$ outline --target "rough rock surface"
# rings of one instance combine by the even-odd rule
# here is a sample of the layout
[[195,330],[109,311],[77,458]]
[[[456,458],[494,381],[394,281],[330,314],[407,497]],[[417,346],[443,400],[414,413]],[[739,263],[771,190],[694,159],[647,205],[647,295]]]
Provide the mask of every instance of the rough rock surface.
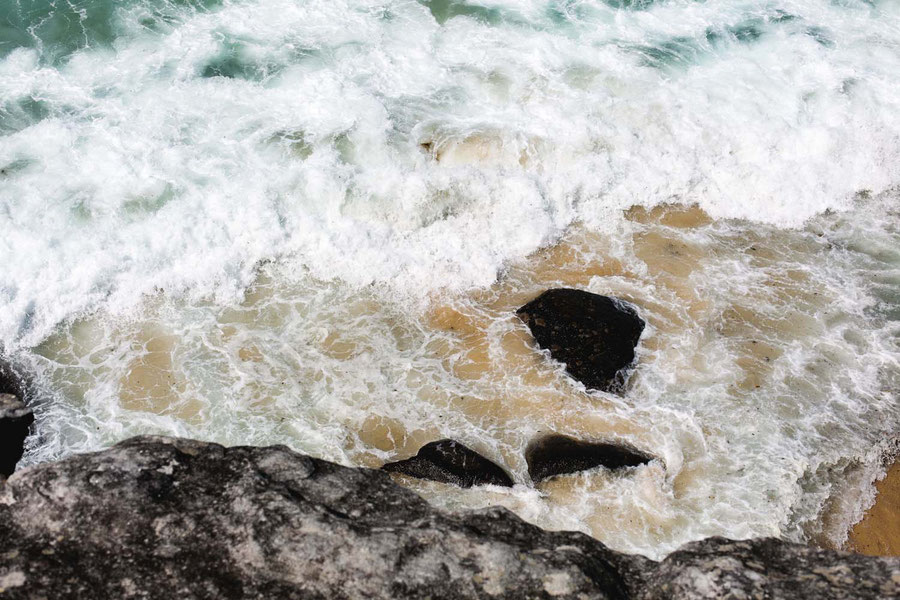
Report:
[[584,534],[547,532],[527,524],[505,510],[494,509],[456,516],[440,512],[380,471],[348,468],[294,453],[283,447],[233,447],[162,438],[135,438],[101,453],[83,455],[17,472],[0,491],[0,588],[0,598],[182,598],[388,598],[627,598],[625,583],[611,561],[616,555]]
[[151,599],[499,598],[555,598],[667,600],[686,598],[844,599],[895,598],[900,592],[900,559],[879,559],[812,549],[773,540],[741,542],[713,539],[689,545],[661,563],[615,552],[581,533],[543,531],[499,508],[451,515],[434,508],[413,493],[393,483],[385,472],[343,467],[297,454],[281,446],[224,448],[214,444],[167,438],[135,438],[105,451],[25,469],[14,474],[0,490],[0,597],[7,599],[144,598]]
[[15,371],[0,356],[0,393],[7,394],[11,394],[20,398],[24,398],[24,383]]
[[569,374],[589,388],[610,391],[620,391],[623,385],[627,369],[635,360],[634,350],[644,329],[644,322],[633,309],[618,300],[580,290],[563,288],[548,290],[516,312],[528,326],[539,346],[549,351],[553,359],[564,363]]
[[509,487],[513,485],[512,479],[501,467],[457,441],[447,439],[429,443],[422,447],[414,457],[404,460],[385,464],[382,468],[387,471],[404,474],[414,477],[453,484],[464,488],[487,484]]
[[773,538],[737,541],[720,538],[708,538],[685,546],[669,556],[654,570],[648,573],[644,584],[635,596],[635,600],[660,600],[667,598],[691,600],[748,599],[783,600],[824,599],[845,600],[878,598],[886,600],[900,598],[900,558],[874,558],[856,554],[842,553],[787,543]]
[[0,393],[0,477],[8,477],[15,469],[16,465],[23,455],[24,443],[34,419],[31,409],[27,408],[24,403],[12,394]]
[[549,477],[592,469],[601,466],[611,469],[640,466],[651,461],[653,457],[633,449],[621,445],[583,441],[566,436],[555,434],[537,439],[530,443],[525,452],[529,474],[534,482],[538,482]]

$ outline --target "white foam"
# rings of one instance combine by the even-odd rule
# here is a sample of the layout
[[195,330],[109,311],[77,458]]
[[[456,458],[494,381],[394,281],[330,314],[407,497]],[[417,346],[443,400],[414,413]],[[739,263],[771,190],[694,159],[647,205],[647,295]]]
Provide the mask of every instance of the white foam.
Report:
[[[891,194],[855,206],[858,191],[887,189],[900,178],[900,8],[885,1],[874,7],[797,0],[784,2],[782,23],[769,2],[659,2],[647,11],[617,11],[597,2],[557,6],[568,18],[554,21],[543,2],[497,2],[496,24],[458,16],[441,25],[417,2],[247,0],[205,10],[174,10],[168,22],[146,27],[149,3],[122,5],[113,46],[92,45],[57,63],[23,47],[0,59],[0,275],[0,344],[38,376],[41,440],[29,449],[30,462],[92,449],[136,433],[159,432],[237,443],[279,443],[346,463],[385,460],[392,454],[358,438],[374,415],[414,440],[437,436],[460,438],[509,465],[520,485],[511,492],[467,493],[437,489],[432,497],[451,506],[504,502],[543,525],[590,530],[615,547],[659,555],[690,539],[710,534],[807,536],[842,475],[858,495],[837,521],[846,525],[866,502],[885,432],[896,422],[897,329],[881,311],[896,303],[897,262]],[[608,252],[632,273],[591,280],[590,289],[630,298],[656,319],[647,332],[669,345],[645,353],[629,400],[586,397],[549,366],[466,379],[458,369],[468,358],[435,350],[456,338],[427,325],[420,309],[433,298],[462,303],[462,291],[490,286],[504,269],[557,239],[573,225],[608,234]],[[527,485],[521,449],[536,432],[574,422],[653,450],[663,461],[630,478],[590,476],[542,495]],[[679,239],[705,250],[701,267],[685,281],[710,304],[708,321],[695,321],[683,297],[634,252],[637,226],[622,219],[622,208],[676,201],[699,204],[718,224]],[[715,319],[751,297],[764,318],[785,318],[779,280],[802,270],[835,304],[826,309],[795,292],[799,306],[768,342],[779,351],[757,394],[736,393],[746,375],[739,361],[751,330],[719,335]],[[787,248],[775,265],[758,265],[738,243],[759,223],[790,229],[829,209],[851,212],[814,219],[798,234],[759,225],[767,238],[803,245],[817,228],[841,249],[826,256]],[[178,383],[168,395],[123,400],[127,376],[152,353],[146,345],[168,336],[178,340],[157,356]],[[524,412],[490,419],[461,404],[505,399],[524,403],[536,391],[563,407],[554,418]],[[489,356],[506,356],[505,338],[522,326],[507,316],[487,318]],[[272,278],[259,305],[244,296],[260,272]],[[659,52],[678,47],[690,60],[659,62]],[[201,77],[213,65],[248,77]],[[669,320],[703,325],[672,334]],[[353,314],[346,307],[368,301],[378,309]],[[28,124],[30,102],[44,118]],[[353,350],[334,350],[332,334]]]
[[[2,139],[0,164],[28,161],[31,165],[0,180],[3,215],[6,306],[0,321],[0,337],[8,347],[34,345],[61,320],[104,303],[124,308],[153,288],[232,296],[246,284],[253,264],[273,256],[353,283],[390,282],[408,293],[489,283],[504,262],[522,256],[557,236],[574,218],[602,228],[622,206],[675,199],[699,203],[715,217],[744,217],[792,226],[827,208],[843,208],[858,189],[881,189],[898,179],[898,107],[897,7],[865,9],[796,1],[782,7],[802,20],[764,26],[763,37],[751,43],[705,41],[704,33],[775,13],[763,2],[728,5],[669,2],[636,12],[585,7],[554,28],[538,4],[495,5],[509,14],[495,27],[461,16],[438,26],[424,6],[415,3],[265,1],[227,4],[213,11],[182,13],[158,34],[139,24],[143,4],[122,8],[114,50],[89,47],[55,68],[40,63],[34,50],[18,49],[0,61],[0,105],[40,98],[51,117]],[[702,48],[695,64],[659,69],[643,66],[632,48],[689,36]],[[256,66],[259,81],[197,76],[230,43],[244,62]],[[419,144],[435,141],[455,148],[474,135],[482,146],[475,158],[432,161]],[[827,29],[834,47],[825,47],[803,32],[813,26]],[[290,151],[288,139],[307,150]]]

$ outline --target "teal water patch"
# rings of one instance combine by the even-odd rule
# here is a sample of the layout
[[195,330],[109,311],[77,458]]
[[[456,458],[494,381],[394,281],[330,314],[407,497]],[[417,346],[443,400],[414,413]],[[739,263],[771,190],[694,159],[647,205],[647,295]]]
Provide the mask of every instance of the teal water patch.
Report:
[[454,17],[468,17],[485,24],[496,26],[504,20],[502,12],[497,8],[484,6],[459,0],[419,0],[420,3],[427,7],[437,22],[442,25]]
[[233,40],[224,42],[220,45],[219,52],[200,69],[200,75],[205,78],[218,77],[256,81],[261,81],[276,74],[282,70],[284,66],[268,60],[264,57],[254,53],[254,46],[240,41]]
[[0,104],[0,135],[8,135],[22,130],[52,115],[52,107],[49,102],[29,96]]
[[59,0],[21,0],[12,5],[0,28],[0,58],[18,47],[37,48],[47,58],[53,61],[85,47],[101,47],[110,45],[115,38],[115,20],[118,3],[113,0],[83,0],[76,3]]
[[657,0],[603,0],[604,4],[612,8],[630,10],[646,10],[655,4]]
[[207,12],[218,8],[223,4],[223,0],[143,0],[135,3],[131,8],[127,10],[129,19],[133,18],[142,30],[157,33],[168,33],[182,21],[185,17],[198,12]]
[[641,45],[635,46],[631,49],[639,56],[642,65],[658,69],[673,67],[685,67],[697,63],[705,50],[698,39],[681,36],[677,36],[654,45]]
[[301,66],[306,69],[313,70],[327,68],[328,62],[333,54],[342,50],[363,51],[363,47],[355,41],[330,47],[315,47],[303,44],[302,40],[286,39],[283,44],[273,44],[267,39],[242,36],[238,36],[220,31],[215,34],[219,41],[214,52],[196,66],[196,74],[202,78],[217,78],[236,79],[268,84],[274,82],[277,86],[277,77],[289,68]]
[[28,94],[0,101],[0,136],[12,134],[21,131],[46,119],[55,118],[69,118],[74,116],[85,117],[91,117],[89,109],[65,101]]
[[827,48],[832,48],[835,46],[835,42],[827,30],[821,27],[813,26],[805,29],[805,34],[809,36],[821,45]]
[[148,193],[130,198],[123,203],[122,208],[125,219],[132,222],[137,221],[154,214],[160,210],[176,197],[175,187],[170,183],[166,183],[152,193]]
[[123,30],[123,20],[137,13],[141,29],[148,30],[160,29],[160,25],[177,23],[182,16],[200,10],[208,10],[221,4],[221,0],[80,0],[73,2],[61,0],[0,0],[8,9],[0,19],[0,59],[17,48],[33,48],[40,52],[42,61],[46,64],[55,64],[77,51],[87,48],[110,48]]
[[305,160],[311,157],[315,149],[314,145],[305,132],[301,131],[281,131],[272,137],[268,142],[280,145],[287,153],[290,157],[300,160]]
[[34,161],[30,159],[16,159],[0,167],[0,181],[27,169],[30,165],[34,164]]
[[595,19],[608,12],[603,9],[603,5],[613,9],[638,11],[650,9],[663,0],[602,0],[602,5],[596,5],[575,0],[558,0],[548,5],[546,12],[547,17],[552,24],[563,25],[576,22]]
[[705,36],[707,41],[713,45],[722,45],[731,42],[743,43],[745,44],[754,42],[760,39],[763,35],[766,24],[764,20],[760,18],[753,18],[734,25],[716,28],[707,28]]
[[754,45],[777,28],[791,35],[802,35],[810,37],[825,48],[833,48],[835,44],[833,37],[826,28],[807,24],[801,16],[778,9],[762,17],[754,16],[733,24],[716,25],[707,27],[701,34],[694,36],[678,36],[662,40],[654,44],[633,45],[625,47],[638,56],[642,65],[658,69],[686,68],[702,62],[706,57],[722,54],[731,47]]
[[772,23],[786,23],[791,22],[802,19],[800,16],[790,13],[781,9],[776,9],[773,13],[768,20]]
[[600,17],[602,9],[593,4],[589,4],[575,0],[558,0],[548,5],[545,12],[547,18],[551,25],[559,27],[576,23],[593,21]]
[[867,8],[874,7],[878,4],[878,0],[832,0],[832,4],[836,6],[844,7],[849,8]]
[[705,56],[734,44],[752,44],[764,36],[766,23],[763,19],[755,18],[731,25],[708,27],[700,37],[676,36],[652,45],[640,45],[632,47],[632,51],[639,55],[642,65],[660,69],[679,67],[687,67],[699,63]]

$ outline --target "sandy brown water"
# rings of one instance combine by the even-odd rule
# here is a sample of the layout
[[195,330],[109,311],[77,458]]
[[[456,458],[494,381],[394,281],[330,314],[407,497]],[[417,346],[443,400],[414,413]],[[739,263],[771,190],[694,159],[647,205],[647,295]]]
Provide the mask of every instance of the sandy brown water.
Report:
[[[672,205],[629,209],[615,231],[601,233],[576,225],[559,241],[508,267],[493,285],[463,293],[439,293],[423,304],[401,305],[377,288],[348,289],[335,282],[288,278],[265,265],[240,302],[224,306],[206,299],[186,303],[151,297],[142,312],[126,319],[98,314],[72,323],[37,348],[42,367],[68,408],[72,427],[81,422],[107,443],[131,434],[153,432],[187,435],[229,443],[282,443],[324,458],[370,467],[413,455],[425,443],[447,437],[456,438],[507,468],[519,485],[512,490],[463,490],[407,479],[400,480],[436,502],[454,509],[501,503],[542,526],[588,531],[613,547],[657,555],[687,540],[708,535],[782,535],[840,543],[854,509],[853,500],[875,475],[865,464],[811,450],[818,437],[856,442],[855,456],[878,443],[878,434],[859,438],[875,417],[845,403],[845,394],[876,394],[841,376],[872,349],[865,323],[846,300],[841,270],[826,267],[835,250],[827,235],[818,229],[783,230],[715,220],[697,207]],[[547,288],[575,287],[615,296],[634,304],[649,325],[638,348],[638,364],[622,396],[587,391],[539,350],[514,311]],[[621,441],[659,457],[649,465],[622,474],[601,470],[530,485],[522,452],[530,440],[549,431],[597,441]],[[82,433],[62,429],[56,439],[65,452]],[[847,503],[834,503],[835,482],[844,480]]]
[[900,556],[900,462],[894,462],[889,468],[885,477],[876,483],[877,495],[875,503],[866,512],[862,520],[851,528],[846,548],[863,554],[877,556]]

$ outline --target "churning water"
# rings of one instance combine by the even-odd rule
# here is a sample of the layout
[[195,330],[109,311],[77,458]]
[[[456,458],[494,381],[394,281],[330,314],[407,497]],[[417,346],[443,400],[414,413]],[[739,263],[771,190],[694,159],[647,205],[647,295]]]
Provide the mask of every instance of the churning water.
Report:
[[[0,0],[0,343],[9,359],[34,378],[40,435],[31,440],[26,462],[99,448],[139,432],[177,434],[233,444],[278,444],[347,464],[376,466],[441,437],[456,438],[507,467],[519,486],[460,490],[437,484],[403,481],[439,504],[454,508],[502,504],[541,526],[585,530],[615,548],[659,556],[699,536],[775,536],[837,544],[866,505],[900,423],[900,76],[900,3],[889,0],[419,0]],[[536,349],[513,311],[549,286],[573,286],[628,299],[648,322],[627,394],[588,393]],[[532,437],[551,431],[592,439],[625,441],[660,458],[629,473],[589,472],[532,486],[521,453]]]

